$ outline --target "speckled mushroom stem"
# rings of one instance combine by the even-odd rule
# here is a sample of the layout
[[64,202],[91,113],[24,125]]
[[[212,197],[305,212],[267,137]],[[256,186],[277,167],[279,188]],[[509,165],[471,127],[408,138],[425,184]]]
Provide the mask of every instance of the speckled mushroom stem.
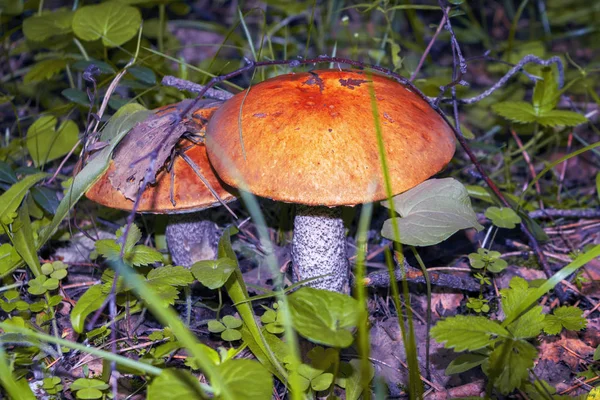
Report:
[[203,212],[173,215],[169,216],[168,224],[166,228],[166,239],[170,254],[174,265],[189,267],[198,261],[216,259],[217,255],[218,242],[220,235],[220,231],[217,225],[213,222],[207,219],[207,215]]
[[327,274],[329,275],[313,281],[306,285],[316,288],[345,293],[349,292],[349,262],[347,257],[345,231],[342,215],[341,208],[315,207],[300,205],[297,208],[294,224],[294,232],[292,246],[292,259],[298,282],[299,281]]

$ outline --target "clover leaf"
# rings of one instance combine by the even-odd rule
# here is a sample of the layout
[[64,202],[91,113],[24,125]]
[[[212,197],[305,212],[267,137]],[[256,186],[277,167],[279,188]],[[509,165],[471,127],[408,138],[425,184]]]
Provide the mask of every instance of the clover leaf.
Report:
[[512,229],[516,227],[516,225],[521,223],[521,219],[513,209],[507,208],[490,207],[485,211],[485,215],[496,227],[503,228]]
[[239,329],[242,327],[243,323],[240,319],[227,315],[221,321],[215,320],[208,320],[208,330],[212,333],[220,333],[221,338],[226,341],[234,341],[239,340],[243,337]]

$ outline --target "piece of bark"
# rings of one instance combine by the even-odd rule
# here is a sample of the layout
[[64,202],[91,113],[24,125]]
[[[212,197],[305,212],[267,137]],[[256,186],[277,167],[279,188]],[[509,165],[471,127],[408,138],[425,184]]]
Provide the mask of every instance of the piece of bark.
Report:
[[[170,107],[161,109],[143,122],[136,125],[123,139],[114,153],[113,162],[118,166],[109,177],[111,184],[121,192],[127,198],[134,201],[145,177],[150,167],[149,176],[153,177],[147,184],[153,184],[157,174],[171,155],[175,146],[182,136],[187,132],[198,133],[202,131],[203,127],[187,116],[182,115],[192,100],[185,100]],[[201,100],[197,105],[196,109],[213,107],[221,103],[213,100]]]
[[[446,274],[435,272],[429,272],[431,283],[433,285],[473,292],[480,292],[480,285],[476,280],[469,277],[460,277],[450,274]],[[365,279],[365,285],[368,287],[389,287],[390,283],[389,275],[387,271],[370,273]],[[404,270],[406,273],[406,279],[408,282],[421,283],[426,283],[422,270],[411,267],[404,258]],[[403,269],[398,266],[395,270],[395,276],[398,281],[403,280]]]

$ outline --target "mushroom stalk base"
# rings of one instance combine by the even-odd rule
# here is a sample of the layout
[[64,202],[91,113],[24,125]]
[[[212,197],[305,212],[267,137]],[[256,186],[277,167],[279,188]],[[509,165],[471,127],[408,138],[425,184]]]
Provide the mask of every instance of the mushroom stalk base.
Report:
[[206,213],[201,213],[181,214],[169,216],[168,224],[166,228],[166,239],[170,254],[174,265],[189,267],[198,261],[216,259],[217,257],[217,249],[220,232],[218,226],[213,222],[207,219]]
[[343,221],[341,217],[342,213],[340,208],[314,207],[299,205],[297,209],[294,224],[294,233],[292,245],[292,259],[297,279],[299,281],[324,275],[326,276],[310,282],[306,285],[316,288],[345,293],[349,293],[349,262],[347,258],[345,230]]

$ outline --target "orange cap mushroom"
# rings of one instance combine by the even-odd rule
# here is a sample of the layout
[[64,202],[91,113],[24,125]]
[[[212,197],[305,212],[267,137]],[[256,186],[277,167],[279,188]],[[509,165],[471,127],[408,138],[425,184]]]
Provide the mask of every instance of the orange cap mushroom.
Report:
[[300,204],[295,220],[292,258],[300,279],[329,275],[309,284],[315,287],[339,291],[347,290],[348,266],[344,228],[339,209],[329,207],[366,203],[384,199],[386,195],[377,142],[376,120],[373,114],[371,94],[375,97],[379,123],[389,170],[392,192],[396,194],[410,189],[439,171],[451,160],[455,149],[453,131],[425,100],[407,86],[385,76],[354,70],[319,70],[311,72],[282,75],[254,85],[246,92],[238,94],[227,101],[216,111],[207,125],[206,144],[210,161],[220,178],[229,185],[247,190],[259,196]]
[[[166,239],[174,264],[188,266],[197,261],[216,258],[219,230],[216,224],[195,212],[217,206],[222,204],[209,189],[190,165],[182,157],[176,156],[171,166],[171,171],[164,168],[160,169],[156,176],[155,182],[148,184],[142,194],[136,211],[140,213],[181,214],[186,215],[170,215],[166,231]],[[123,156],[124,162],[120,157],[119,151],[123,148],[123,141],[117,149],[107,171],[90,189],[86,194],[88,198],[105,206],[129,211],[133,209],[135,197],[139,186],[127,187],[134,194],[129,197],[124,193],[125,189],[118,184],[129,171],[132,155]],[[184,153],[192,162],[223,202],[230,202],[237,199],[231,190],[218,179],[211,167],[207,157],[206,149],[203,143],[196,143],[183,139],[179,143],[186,148]],[[198,109],[193,111],[191,120],[179,121],[185,126],[185,130],[202,135],[206,124],[220,104]],[[155,117],[151,120],[156,122],[156,117],[167,116],[171,113],[181,113],[189,103],[182,102],[176,104],[168,105],[155,110]],[[148,149],[138,154],[135,148],[127,150],[135,157],[143,157]],[[164,125],[158,124],[158,129],[171,129],[170,120],[166,119]],[[130,136],[123,140],[135,141],[140,138]]]

